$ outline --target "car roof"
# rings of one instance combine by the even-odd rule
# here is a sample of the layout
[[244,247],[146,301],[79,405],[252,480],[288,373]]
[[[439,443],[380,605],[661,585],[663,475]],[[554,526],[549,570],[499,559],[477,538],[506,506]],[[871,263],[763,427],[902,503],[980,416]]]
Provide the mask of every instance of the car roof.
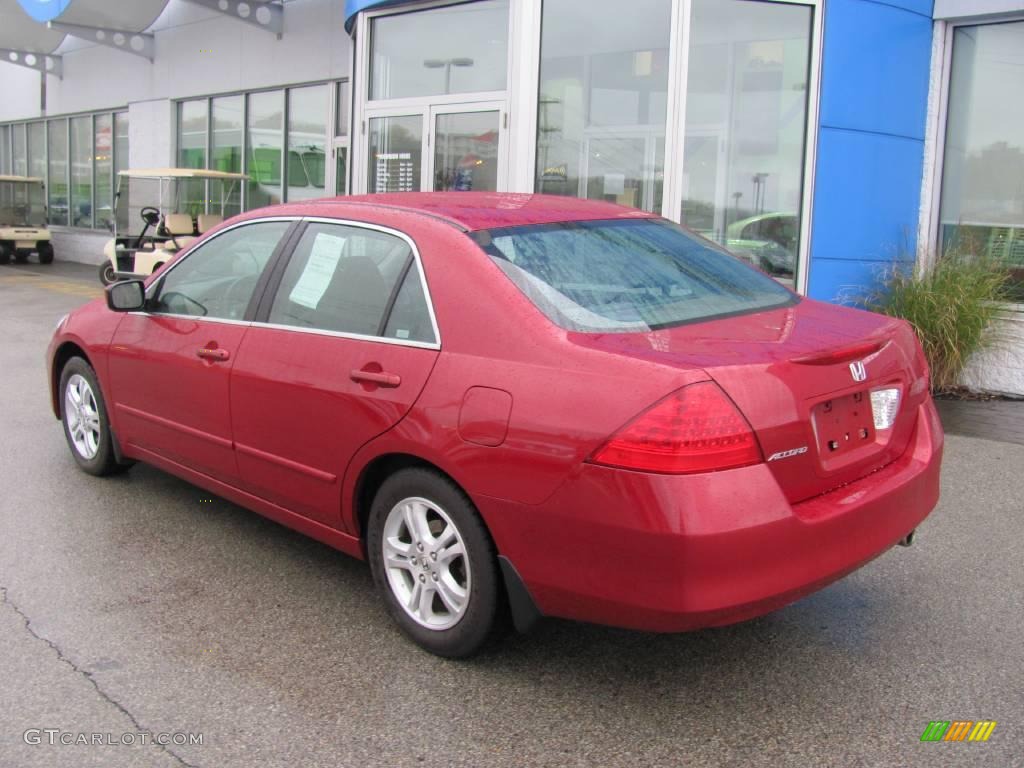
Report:
[[576,221],[601,220],[623,218],[655,218],[654,214],[606,202],[551,195],[524,193],[454,192],[426,192],[422,193],[391,193],[331,198],[304,202],[301,207],[310,209],[310,215],[335,216],[342,218],[351,214],[351,205],[369,205],[420,213],[445,220],[467,231],[507,227]]

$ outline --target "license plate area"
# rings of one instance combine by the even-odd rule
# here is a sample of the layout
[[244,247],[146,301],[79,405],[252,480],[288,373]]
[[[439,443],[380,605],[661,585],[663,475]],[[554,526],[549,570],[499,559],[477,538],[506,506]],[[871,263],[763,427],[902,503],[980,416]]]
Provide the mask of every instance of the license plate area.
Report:
[[867,392],[858,392],[849,395],[839,396],[817,404],[812,411],[819,454],[824,463],[875,443],[876,437],[871,403]]

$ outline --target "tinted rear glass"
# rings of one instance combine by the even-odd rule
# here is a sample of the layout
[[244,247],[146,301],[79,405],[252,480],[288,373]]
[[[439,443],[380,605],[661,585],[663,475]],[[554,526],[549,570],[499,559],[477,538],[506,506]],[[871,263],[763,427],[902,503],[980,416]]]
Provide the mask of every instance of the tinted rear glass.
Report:
[[586,332],[634,332],[652,330],[702,320],[794,304],[799,298],[766,276],[704,240],[667,221],[647,219],[580,222],[494,229],[472,234],[475,240],[505,273],[549,319],[567,330]]

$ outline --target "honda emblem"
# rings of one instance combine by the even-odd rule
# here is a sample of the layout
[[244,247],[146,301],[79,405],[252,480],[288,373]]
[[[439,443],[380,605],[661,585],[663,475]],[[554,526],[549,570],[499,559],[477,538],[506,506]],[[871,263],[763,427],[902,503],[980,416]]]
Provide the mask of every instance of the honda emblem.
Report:
[[854,381],[859,382],[865,381],[867,377],[866,367],[863,361],[852,362],[849,366],[850,371]]

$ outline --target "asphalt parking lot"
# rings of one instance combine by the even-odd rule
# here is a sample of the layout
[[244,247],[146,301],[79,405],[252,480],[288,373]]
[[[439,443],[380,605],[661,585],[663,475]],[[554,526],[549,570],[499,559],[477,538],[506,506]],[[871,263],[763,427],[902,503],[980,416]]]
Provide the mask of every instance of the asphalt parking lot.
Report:
[[[555,621],[544,622],[529,636],[514,636],[470,662],[443,662],[403,640],[377,601],[365,565],[144,465],[109,480],[79,473],[49,407],[42,354],[61,314],[101,293],[94,267],[0,266],[0,369],[6,403],[0,435],[0,766],[666,766],[1024,766],[1024,491],[1024,446],[956,436],[947,439],[942,501],[909,549],[896,549],[826,590],[764,618],[729,628],[674,636],[656,636]],[[202,744],[52,744],[30,728],[74,734],[202,734]],[[988,743],[922,743],[919,739],[930,720],[984,720],[998,722]]]

